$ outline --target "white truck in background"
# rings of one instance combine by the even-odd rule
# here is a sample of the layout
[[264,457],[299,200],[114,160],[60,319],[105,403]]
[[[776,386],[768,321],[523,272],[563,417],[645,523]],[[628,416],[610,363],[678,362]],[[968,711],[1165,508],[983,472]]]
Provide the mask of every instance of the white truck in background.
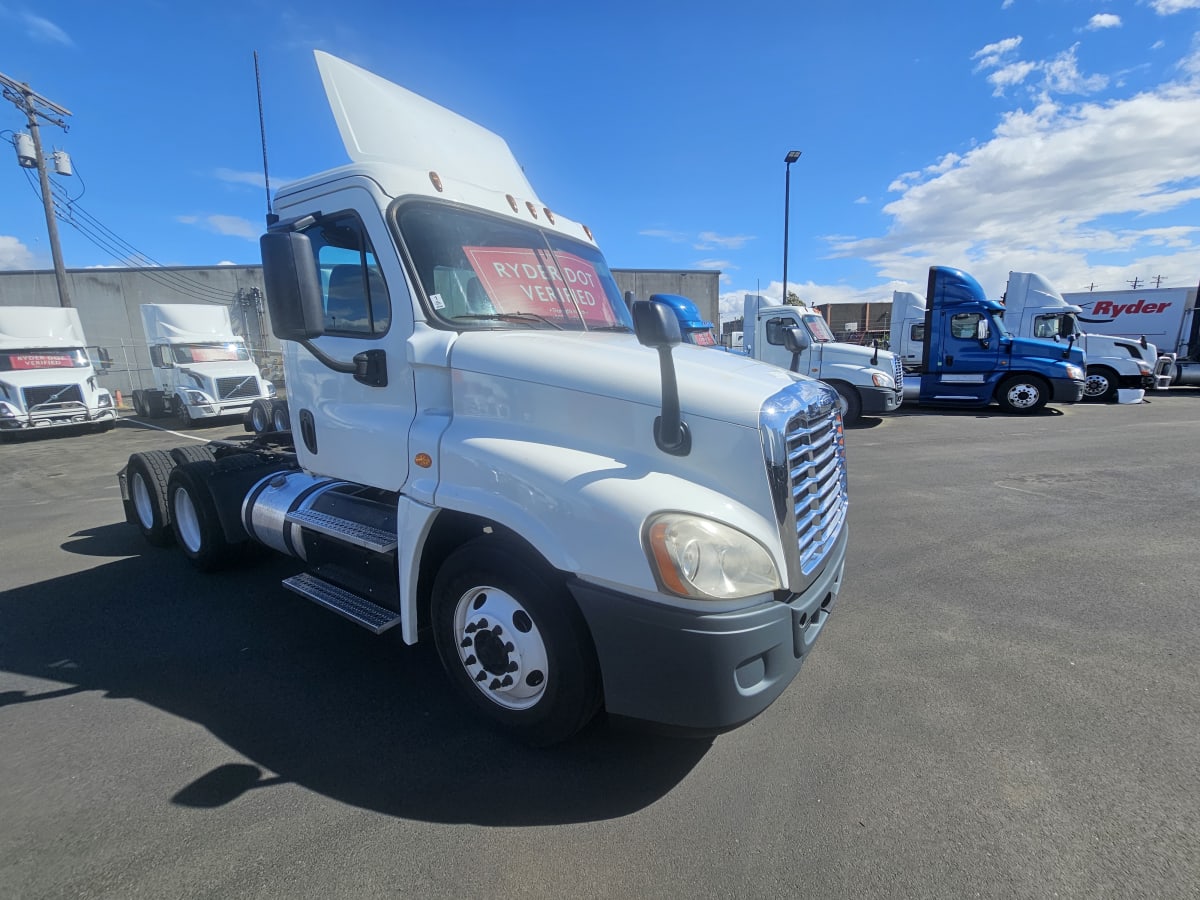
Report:
[[1080,321],[1081,307],[1070,303],[1042,276],[1032,273],[1010,271],[1006,291],[1001,301],[1005,306],[1004,323],[1014,335],[1076,343],[1084,352],[1086,363],[1083,401],[1108,402],[1116,401],[1121,391],[1139,392],[1156,388],[1154,371],[1158,356],[1157,348],[1143,338],[1138,340],[1094,333]]
[[[855,424],[863,414],[878,415],[890,413],[899,407],[903,399],[903,371],[899,359],[891,352],[861,345],[837,342],[823,317],[817,312],[806,307],[774,304],[758,294],[746,294],[744,298],[742,352],[749,357],[783,367],[825,382],[838,392],[841,413],[846,424]],[[789,343],[793,334],[800,338],[800,346],[794,347]]]
[[1200,386],[1200,321],[1194,315],[1198,288],[1177,288],[1083,292],[1069,292],[1062,295],[1065,302],[1079,307],[1078,322],[1090,333],[1102,334],[1133,341],[1139,344],[1143,340],[1156,346],[1159,354],[1156,369],[1157,387],[1182,386]]
[[0,436],[21,431],[69,426],[89,426],[96,431],[110,430],[116,422],[116,411],[110,391],[98,386],[95,369],[87,352],[84,334],[76,308],[54,307],[0,307]]
[[152,418],[177,414],[185,424],[200,420],[248,414],[255,401],[269,401],[276,396],[274,385],[262,377],[242,338],[234,333],[227,307],[217,305],[188,304],[145,304],[140,307],[156,388],[133,391],[132,402],[137,415]]
[[735,355],[682,344],[677,320],[661,302],[625,301],[589,228],[545,207],[501,137],[380,77],[318,50],[317,63],[350,163],[279,188],[261,247],[272,329],[281,342],[293,425],[288,435],[133,454],[119,476],[127,519],[153,544],[176,543],[196,568],[214,569],[245,558],[247,549],[264,546],[300,560],[304,570],[283,585],[377,634],[395,627],[407,645],[430,638],[455,689],[478,713],[522,739],[539,745],[567,739],[599,713],[705,734],[737,727],[767,709],[798,673],[831,613],[841,587],[848,536],[845,447],[835,392],[815,381]]

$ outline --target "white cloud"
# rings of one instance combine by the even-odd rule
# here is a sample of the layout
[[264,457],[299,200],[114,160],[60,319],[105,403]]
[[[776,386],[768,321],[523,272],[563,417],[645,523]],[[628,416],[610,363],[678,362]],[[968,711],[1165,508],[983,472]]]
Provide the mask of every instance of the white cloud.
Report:
[[957,265],[973,273],[989,290],[1001,290],[1009,269],[1042,272],[1064,290],[1101,278],[1106,266],[1119,273],[1126,264],[1150,265],[1186,280],[1200,270],[1200,227],[1165,223],[1158,216],[1198,220],[1200,205],[1200,132],[1192,123],[1200,120],[1200,84],[1174,84],[1121,101],[1060,105],[1044,97],[1033,109],[1007,113],[990,138],[947,166],[940,164],[898,178],[902,195],[884,207],[893,224],[883,237],[855,240],[829,239],[835,256],[863,258],[873,264],[883,279],[920,282],[930,264]]
[[261,227],[241,217],[215,214],[206,216],[182,215],[176,217],[176,221],[183,224],[196,225],[209,231],[224,235],[244,238],[250,240],[257,241],[262,231]]
[[708,270],[731,270],[739,268],[727,259],[710,259],[697,260],[693,265],[695,269]]
[[643,236],[663,239],[673,243],[683,243],[689,240],[688,236],[682,233],[664,229],[647,229],[639,231],[639,235]]
[[260,172],[248,171],[240,171],[219,167],[214,172],[215,177],[219,180],[231,183],[250,185],[264,189],[265,184],[264,175]]
[[854,200],[853,203],[859,205],[864,205],[869,203],[868,198],[864,195]]
[[1180,12],[1187,9],[1195,9],[1200,8],[1200,0],[1150,0],[1150,4],[1157,14],[1164,16]]
[[1015,0],[1003,0],[1000,8],[1005,10],[1010,8],[1013,4]]
[[975,71],[999,67],[1002,63],[1003,58],[1015,51],[1023,41],[1022,36],[1015,36],[987,45],[972,55],[971,59],[979,61],[976,67]]
[[1092,16],[1087,25],[1087,30],[1097,30],[1121,27],[1123,23],[1119,15],[1108,13],[1101,13]]
[[56,24],[45,18],[28,13],[22,13],[17,17],[25,24],[26,34],[33,40],[44,43],[54,43],[66,46],[74,46],[74,42],[67,33]]
[[708,249],[712,247],[718,247],[724,249],[740,249],[756,237],[751,235],[739,235],[723,236],[713,232],[701,232],[698,236],[694,249]]
[[31,269],[35,267],[35,255],[17,238],[12,236],[0,235],[0,270],[18,270]]

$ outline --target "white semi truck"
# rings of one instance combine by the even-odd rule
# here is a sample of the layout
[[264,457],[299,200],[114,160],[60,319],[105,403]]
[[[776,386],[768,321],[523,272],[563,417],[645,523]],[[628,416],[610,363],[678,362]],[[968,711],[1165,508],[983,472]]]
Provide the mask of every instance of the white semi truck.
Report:
[[215,305],[171,304],[145,304],[140,307],[156,388],[133,391],[132,400],[136,414],[152,418],[175,414],[185,422],[231,416],[245,416],[256,400],[275,398],[275,386],[262,377],[241,336],[234,334],[227,307]]
[[1036,274],[1012,271],[1003,297],[1005,325],[1015,334],[1028,337],[1074,342],[1084,351],[1086,363],[1085,401],[1102,402],[1116,401],[1121,390],[1136,392],[1155,389],[1154,371],[1158,355],[1156,346],[1144,341],[1093,333],[1078,320],[1083,308],[1069,303],[1044,277]]
[[110,430],[116,423],[116,411],[110,391],[98,386],[96,373],[86,348],[86,341],[77,310],[73,308],[45,307],[0,307],[0,436],[20,431],[71,426],[87,426],[100,431]]
[[[773,304],[757,293],[744,296],[743,352],[752,358],[794,370],[825,382],[838,392],[840,408],[846,425],[856,423],[862,414],[875,415],[891,413],[900,406],[903,398],[903,372],[899,359],[890,352],[876,348],[838,342],[821,314],[806,307]],[[793,336],[800,338],[800,346],[794,347],[790,342]]]
[[1064,301],[1079,307],[1078,320],[1088,332],[1122,338],[1139,344],[1143,341],[1154,344],[1160,353],[1156,368],[1157,387],[1181,386],[1200,387],[1200,320],[1194,316],[1198,288],[1153,288],[1153,289],[1067,293],[1063,294]]
[[443,666],[463,698],[485,717],[530,743],[551,743],[571,736],[598,712],[706,734],[734,727],[764,711],[796,675],[829,617],[842,583],[847,534],[847,486],[842,426],[835,393],[821,383],[738,356],[682,344],[673,314],[659,303],[625,302],[588,228],[545,207],[500,136],[359,68],[318,51],[318,67],[351,163],[279,189],[261,246],[272,327],[282,341],[292,423],[290,435],[132,455],[120,477],[127,516],[152,544],[174,541],[201,570],[223,566],[258,544],[297,558],[303,569],[284,586],[377,633],[396,627],[407,645],[432,636]]

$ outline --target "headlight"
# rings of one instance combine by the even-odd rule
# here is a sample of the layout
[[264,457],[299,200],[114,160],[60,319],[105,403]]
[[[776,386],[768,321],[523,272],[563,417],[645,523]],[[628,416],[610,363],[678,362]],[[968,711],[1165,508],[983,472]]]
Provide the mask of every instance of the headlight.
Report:
[[273,398],[277,396],[277,390],[273,383],[269,381],[263,381],[266,391],[266,397]]
[[1151,366],[1148,364],[1143,362],[1139,362],[1138,364],[1139,371],[1143,376],[1151,374],[1152,370]]
[[18,414],[17,410],[7,403],[0,402],[0,418],[9,418],[17,416]]
[[210,404],[213,402],[209,396],[203,392],[196,390],[184,390],[183,393],[186,404],[192,406]]
[[1084,380],[1085,376],[1084,371],[1081,367],[1071,364],[1067,364],[1065,368],[1068,377],[1074,380]]
[[882,372],[876,372],[872,373],[872,380],[875,386],[892,389],[895,387],[894,379],[890,376]]
[[113,404],[112,397],[108,392],[101,392],[98,397],[98,408],[111,408]]
[[662,513],[648,519],[644,534],[644,541],[651,566],[662,589],[672,594],[700,599],[735,599],[778,589],[781,585],[775,564],[766,549],[752,537],[734,528],[712,520],[681,513]]

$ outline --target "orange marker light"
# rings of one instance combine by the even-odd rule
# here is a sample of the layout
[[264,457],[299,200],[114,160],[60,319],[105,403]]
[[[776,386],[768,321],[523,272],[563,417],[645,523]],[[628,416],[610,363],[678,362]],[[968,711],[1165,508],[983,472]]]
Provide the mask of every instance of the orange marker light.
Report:
[[429,176],[432,184],[438,192],[443,192],[444,188],[441,180],[437,173],[433,171],[429,171]]
[[514,197],[510,194],[505,196],[510,206],[514,212],[519,212],[519,208],[517,202]]
[[433,463],[431,456],[428,454],[423,452],[417,454],[414,458],[414,463],[419,467],[429,469]]

